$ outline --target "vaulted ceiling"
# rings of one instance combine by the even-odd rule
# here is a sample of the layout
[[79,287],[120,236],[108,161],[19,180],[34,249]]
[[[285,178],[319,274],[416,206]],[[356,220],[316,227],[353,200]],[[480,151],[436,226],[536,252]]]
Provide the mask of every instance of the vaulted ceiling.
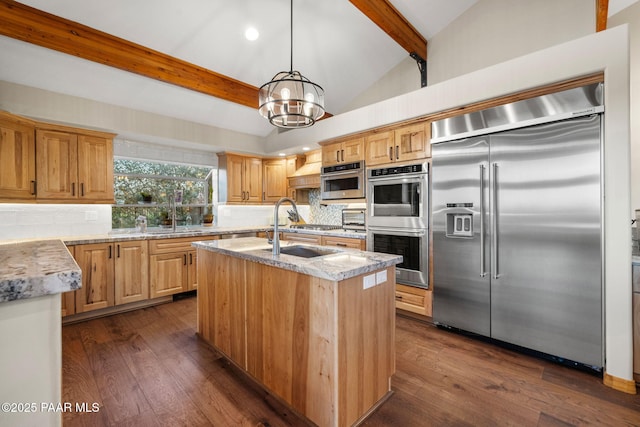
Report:
[[[268,81],[279,71],[288,71],[290,63],[290,0],[160,0],[148,1],[112,0],[108,2],[93,0],[24,0],[20,3],[0,0],[0,52],[0,80],[12,82],[259,136],[267,136],[274,128],[257,114],[257,88]],[[426,58],[425,42],[478,0],[443,1],[439,0],[293,0],[293,68],[325,88],[327,112],[340,114],[360,94],[413,52]],[[247,27],[255,27],[260,33],[258,40],[250,41],[243,36]],[[609,11],[617,7],[614,2],[631,2],[635,0],[610,0]],[[416,83],[419,87],[420,74],[416,66]]]

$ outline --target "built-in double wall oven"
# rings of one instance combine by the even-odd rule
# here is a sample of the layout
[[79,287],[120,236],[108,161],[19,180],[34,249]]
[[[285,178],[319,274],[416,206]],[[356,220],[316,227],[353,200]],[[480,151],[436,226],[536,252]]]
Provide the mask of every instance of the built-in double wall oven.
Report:
[[403,262],[396,266],[396,282],[413,286],[428,288],[429,213],[429,197],[428,162],[374,169],[369,169],[367,175],[367,251],[403,255]]

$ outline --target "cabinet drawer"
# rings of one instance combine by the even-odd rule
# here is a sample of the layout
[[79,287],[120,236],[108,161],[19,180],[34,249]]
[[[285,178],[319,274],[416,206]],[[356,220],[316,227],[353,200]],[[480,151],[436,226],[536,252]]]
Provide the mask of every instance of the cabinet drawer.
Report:
[[191,250],[192,248],[191,243],[196,241],[213,240],[218,239],[218,236],[202,236],[198,237],[194,237],[172,238],[152,240],[149,241],[149,254],[160,254]]
[[326,246],[332,246],[357,249],[361,250],[365,250],[365,241],[359,239],[340,237],[324,236],[322,240],[322,244]]
[[284,240],[301,242],[305,243],[314,244],[320,245],[322,240],[322,236],[318,235],[305,234],[291,233],[284,233]]
[[430,290],[405,285],[397,284],[395,296],[396,302],[396,308],[425,316],[432,316],[432,291]]

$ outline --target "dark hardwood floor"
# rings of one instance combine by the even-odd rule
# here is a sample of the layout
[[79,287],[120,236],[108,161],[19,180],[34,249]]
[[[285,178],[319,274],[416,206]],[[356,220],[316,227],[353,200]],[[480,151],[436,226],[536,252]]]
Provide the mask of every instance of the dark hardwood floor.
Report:
[[[196,298],[186,298],[176,302],[63,327],[63,402],[100,404],[98,412],[68,413],[63,414],[64,426],[110,426],[278,426],[301,425],[305,423],[243,377],[218,354],[195,336]],[[628,395],[605,387],[597,376],[517,353],[481,341],[440,330],[429,324],[397,316],[397,371],[392,380],[393,396],[362,424],[372,426],[640,426],[640,396]]]

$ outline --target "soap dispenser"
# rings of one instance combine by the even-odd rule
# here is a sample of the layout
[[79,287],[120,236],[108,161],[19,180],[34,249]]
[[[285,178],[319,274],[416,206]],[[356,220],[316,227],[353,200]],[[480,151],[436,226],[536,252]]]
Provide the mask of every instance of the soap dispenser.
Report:
[[147,230],[147,219],[144,215],[140,215],[136,220],[136,228],[138,232],[145,233]]

